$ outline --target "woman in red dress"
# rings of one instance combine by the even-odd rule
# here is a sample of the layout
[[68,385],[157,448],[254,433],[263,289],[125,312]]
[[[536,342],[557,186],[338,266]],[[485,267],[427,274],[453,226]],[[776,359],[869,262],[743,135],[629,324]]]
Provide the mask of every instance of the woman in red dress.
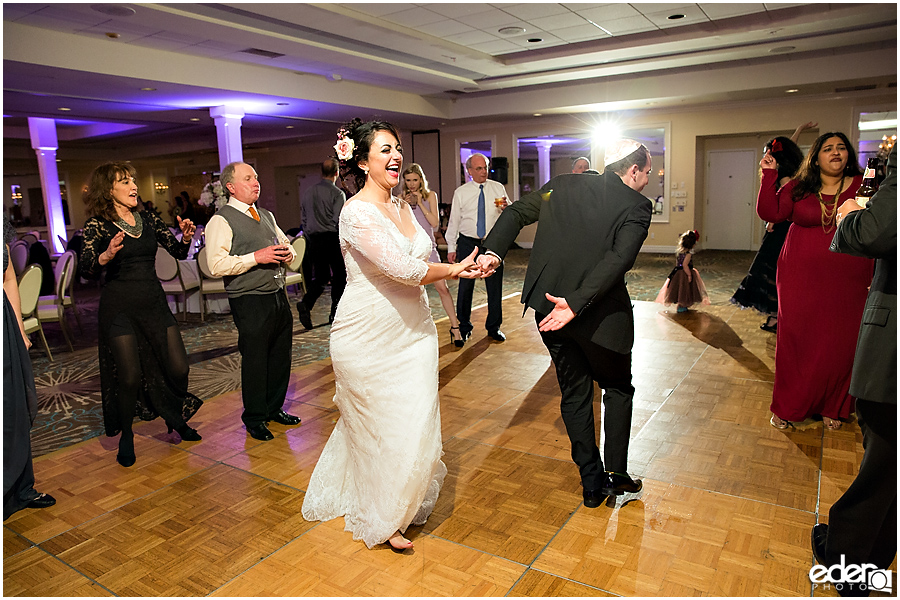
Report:
[[855,152],[845,134],[837,132],[822,134],[814,143],[794,179],[777,190],[777,164],[769,152],[760,162],[763,172],[757,207],[759,217],[770,222],[793,221],[778,260],[776,281],[779,303],[771,425],[783,430],[793,422],[802,421],[811,416],[820,415],[828,429],[838,429],[854,410],[854,400],[848,393],[854,354],[868,288],[873,274],[873,260],[829,252],[829,247],[834,234],[836,209],[846,200],[854,197],[862,179]]

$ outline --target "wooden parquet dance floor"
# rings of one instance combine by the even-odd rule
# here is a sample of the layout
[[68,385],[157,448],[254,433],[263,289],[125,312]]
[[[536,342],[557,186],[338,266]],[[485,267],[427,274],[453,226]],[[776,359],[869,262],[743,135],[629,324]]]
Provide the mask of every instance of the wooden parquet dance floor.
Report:
[[[261,443],[244,434],[239,391],[209,399],[191,423],[204,435],[201,443],[182,442],[159,421],[135,425],[137,464],[127,470],[116,463],[117,438],[98,437],[35,459],[38,489],[55,495],[59,503],[50,509],[20,511],[3,525],[3,595],[50,596],[732,596],[837,596],[835,590],[813,590],[808,574],[813,562],[809,539],[811,525],[827,520],[828,508],[852,481],[862,455],[861,435],[856,422],[830,432],[820,426],[779,432],[768,424],[774,364],[774,336],[759,330],[760,315],[720,304],[680,315],[649,302],[636,302],[635,399],[629,471],[644,480],[643,492],[593,509],[583,507],[577,470],[569,458],[569,444],[559,414],[559,394],[554,370],[530,314],[522,319],[518,296],[504,300],[506,343],[492,342],[481,328],[460,351],[447,344],[446,323],[441,323],[441,410],[447,480],[428,524],[408,530],[416,549],[399,556],[384,546],[369,550],[343,530],[343,519],[309,524],[300,515],[305,490],[319,454],[339,415],[332,403],[335,382],[328,359],[294,371],[286,409],[304,419],[300,427],[271,426],[276,439]],[[480,308],[472,321],[482,324],[485,308]]]

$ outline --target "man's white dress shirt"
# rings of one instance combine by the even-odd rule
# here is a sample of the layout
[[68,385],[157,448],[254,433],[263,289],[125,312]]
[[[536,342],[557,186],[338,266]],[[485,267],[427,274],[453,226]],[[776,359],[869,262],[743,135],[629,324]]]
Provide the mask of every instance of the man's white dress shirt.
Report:
[[[225,218],[217,214],[209,220],[205,230],[206,258],[210,272],[217,277],[238,275],[247,271],[258,264],[253,253],[237,256],[230,255],[233,236],[232,229]],[[248,210],[251,206],[230,196],[228,205],[244,213],[247,218],[254,219]],[[287,245],[290,249],[293,261],[295,252],[287,237],[276,224],[275,231],[280,242]]]
[[[481,185],[471,180],[456,189],[453,196],[448,226],[445,238],[448,245],[448,252],[455,253],[459,234],[478,239],[477,230],[478,200]],[[503,185],[493,180],[489,179],[484,182],[485,210],[485,237],[490,231],[502,211],[495,204],[495,198],[509,198]]]

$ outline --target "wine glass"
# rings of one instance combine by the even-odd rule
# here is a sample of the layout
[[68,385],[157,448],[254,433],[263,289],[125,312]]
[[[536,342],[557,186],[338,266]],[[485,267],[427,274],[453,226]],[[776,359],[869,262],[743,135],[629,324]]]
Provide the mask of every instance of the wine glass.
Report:
[[[284,262],[279,262],[276,267],[274,277],[275,281],[279,288],[284,288],[286,277],[286,268]],[[283,248],[284,245],[277,235],[272,236],[272,244]]]

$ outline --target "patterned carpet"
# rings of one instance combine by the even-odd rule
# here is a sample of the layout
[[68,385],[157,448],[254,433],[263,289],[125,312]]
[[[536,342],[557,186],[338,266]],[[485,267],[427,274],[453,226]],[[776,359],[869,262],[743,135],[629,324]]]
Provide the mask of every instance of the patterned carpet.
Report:
[[[33,453],[37,456],[103,434],[99,373],[97,358],[97,316],[99,289],[93,284],[76,284],[75,295],[82,327],[80,332],[70,314],[68,322],[74,338],[75,352],[69,352],[58,324],[49,322],[44,327],[55,361],[48,361],[38,340],[31,349],[39,400],[39,414],[32,430]],[[182,334],[191,365],[190,391],[205,400],[240,388],[240,356],[237,350],[237,333],[230,315],[210,315],[205,323],[199,322],[199,315],[189,313],[187,321],[181,323]],[[755,252],[702,251],[695,254],[694,265],[701,273],[713,304],[726,304],[749,267]],[[292,368],[296,368],[328,357],[328,290],[312,311],[315,328],[306,332],[295,320],[292,353]],[[634,268],[626,275],[632,300],[653,301],[674,264],[674,256],[667,254],[640,254]],[[504,296],[520,292],[530,251],[518,249],[510,252],[506,260],[504,279]],[[448,343],[446,317],[433,286],[428,286],[429,299],[442,343]],[[483,284],[476,282],[473,307],[483,304],[486,300]],[[449,282],[452,295],[456,297],[456,282]],[[518,319],[520,314],[504,315],[507,320]],[[476,322],[476,334],[482,325]]]

